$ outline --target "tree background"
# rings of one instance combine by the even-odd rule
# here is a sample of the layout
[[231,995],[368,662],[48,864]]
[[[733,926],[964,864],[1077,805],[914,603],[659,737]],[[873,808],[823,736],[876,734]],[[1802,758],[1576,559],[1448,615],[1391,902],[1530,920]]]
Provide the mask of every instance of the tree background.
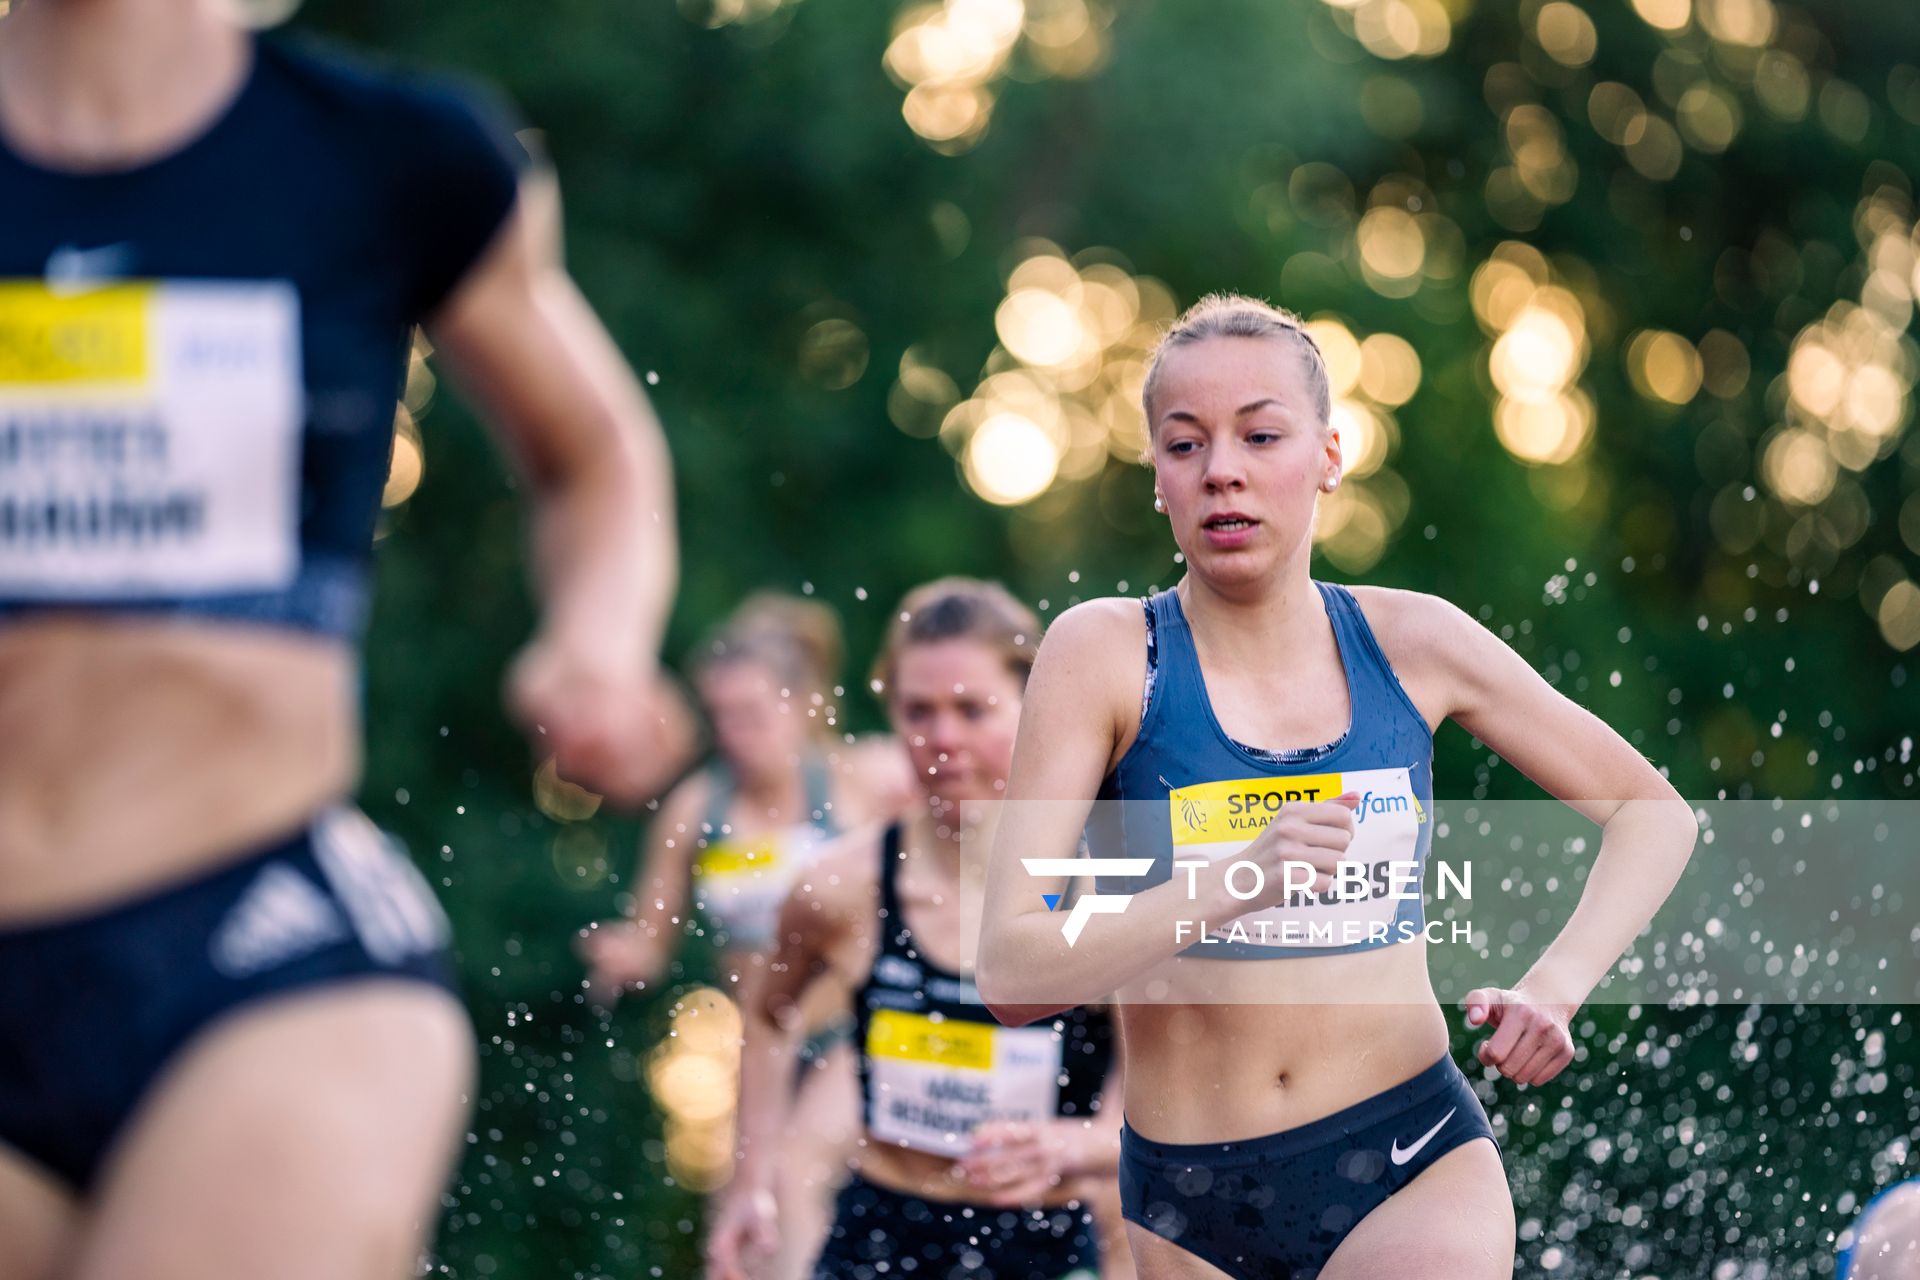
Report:
[[[669,658],[755,586],[808,592],[841,610],[858,673],[898,595],[937,573],[998,576],[1049,615],[1082,597],[1169,585],[1180,572],[1130,445],[1140,346],[1171,310],[1219,288],[1267,296],[1317,321],[1369,465],[1324,519],[1325,576],[1430,590],[1476,612],[1560,687],[1624,733],[1693,797],[1914,797],[1914,646],[1920,642],[1920,438],[1913,421],[1914,176],[1920,168],[1920,45],[1909,0],[1583,0],[957,0],[918,6],[859,0],[563,0],[547,6],[309,0],[292,26],[498,85],[540,137],[566,192],[569,265],[655,397],[676,457],[684,569]],[[509,480],[465,408],[414,378],[420,483],[387,511],[367,676],[370,752],[362,803],[410,844],[451,910],[485,1072],[467,1150],[436,1245],[438,1273],[462,1277],[688,1276],[696,1273],[701,1199],[674,1177],[646,1070],[679,995],[713,975],[692,946],[675,986],[600,1016],[582,1003],[571,932],[616,910],[640,824],[536,794],[535,765],[499,713],[498,675],[529,627],[520,517]],[[1911,1008],[1592,1009],[1583,1060],[1550,1087],[1496,1098],[1529,1275],[1753,1277],[1831,1274],[1831,1239],[1876,1185],[1915,1173],[1920,1121]],[[1451,729],[1437,741],[1436,796],[1504,798],[1535,793],[1479,744]],[[847,726],[879,723],[850,674]]]

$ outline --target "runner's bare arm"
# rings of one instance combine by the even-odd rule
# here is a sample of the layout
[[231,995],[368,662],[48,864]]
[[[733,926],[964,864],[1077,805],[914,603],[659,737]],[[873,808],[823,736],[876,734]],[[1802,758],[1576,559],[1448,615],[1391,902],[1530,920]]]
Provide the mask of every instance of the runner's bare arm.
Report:
[[699,816],[706,804],[710,784],[698,775],[673,789],[649,823],[631,887],[633,902],[627,918],[590,926],[582,938],[581,951],[589,966],[591,991],[597,1001],[607,1002],[632,985],[656,983],[673,956],[688,904],[695,852],[700,837]]
[[791,1085],[804,1034],[800,1013],[808,987],[823,981],[850,982],[859,960],[852,955],[871,935],[878,912],[877,891],[880,843],[876,829],[864,829],[837,840],[794,887],[782,905],[765,973],[743,1011],[744,1032],[736,1182],[748,1190],[771,1187],[794,1095]]
[[658,703],[669,696],[651,687],[655,658],[675,585],[676,545],[670,459],[659,425],[635,377],[561,264],[557,189],[548,174],[523,178],[520,199],[507,224],[426,327],[452,373],[487,415],[533,491],[536,577],[545,605],[540,633],[516,667],[512,695],[518,716],[545,731],[544,750],[558,756],[565,776],[628,801],[642,799],[672,777],[673,752],[662,750]]
[[1536,1003],[1570,1019],[1664,902],[1690,857],[1698,827],[1691,808],[1659,771],[1600,719],[1554,689],[1504,642],[1458,608],[1435,597],[1393,592],[1406,615],[1392,627],[1413,667],[1438,671],[1444,712],[1552,795],[1604,827],[1600,847],[1575,911],[1562,931],[1512,992],[1487,989],[1469,995],[1469,1020],[1498,1024],[1500,1030],[1482,1046],[1481,1059],[1524,1083],[1544,1083],[1571,1059],[1571,1041],[1535,1045],[1529,1018],[1508,1019],[1505,1008]]

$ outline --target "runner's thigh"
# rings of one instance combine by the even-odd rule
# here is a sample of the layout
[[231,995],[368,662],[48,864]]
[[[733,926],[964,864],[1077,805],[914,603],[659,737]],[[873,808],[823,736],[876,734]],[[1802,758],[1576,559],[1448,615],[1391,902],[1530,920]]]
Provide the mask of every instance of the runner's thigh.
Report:
[[71,1196],[63,1185],[18,1153],[0,1144],[0,1276],[12,1280],[50,1280],[69,1248],[77,1212]]
[[1317,1280],[1369,1280],[1388,1275],[1446,1277],[1450,1280],[1508,1280],[1512,1276],[1515,1228],[1511,1195],[1497,1150],[1490,1141],[1475,1139],[1448,1153],[1360,1220],[1329,1260]]
[[215,1022],[160,1079],[107,1162],[72,1280],[206,1280],[210,1277],[271,1276],[276,1280],[393,1280],[412,1275],[465,1121],[475,1062],[470,1023],[451,994],[424,984],[373,978],[271,999]]
[[1233,1280],[1225,1272],[1169,1241],[1132,1222],[1126,1224],[1127,1239],[1138,1280]]

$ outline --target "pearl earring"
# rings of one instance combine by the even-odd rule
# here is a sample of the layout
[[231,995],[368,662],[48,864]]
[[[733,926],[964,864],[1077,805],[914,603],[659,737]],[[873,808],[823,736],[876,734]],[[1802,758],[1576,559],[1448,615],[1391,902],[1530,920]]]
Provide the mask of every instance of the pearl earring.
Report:
[[1165,513],[1166,509],[1164,501],[1159,495],[1156,495],[1153,501],[1154,510],[1159,513]]

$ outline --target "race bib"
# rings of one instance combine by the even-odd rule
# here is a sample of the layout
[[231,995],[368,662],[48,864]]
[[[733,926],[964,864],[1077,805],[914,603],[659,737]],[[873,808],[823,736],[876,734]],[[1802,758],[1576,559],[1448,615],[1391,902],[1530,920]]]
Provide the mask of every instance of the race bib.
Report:
[[968,1154],[973,1128],[989,1120],[1044,1122],[1056,1115],[1062,1060],[1062,1039],[1049,1027],[1012,1028],[885,1009],[872,1014],[866,1049],[874,1097],[869,1127],[877,1140],[954,1158]]
[[729,933],[732,943],[757,947],[772,938],[781,904],[799,873],[816,860],[827,842],[818,828],[802,825],[771,833],[747,843],[713,842],[698,854],[694,867],[701,907]]
[[[1226,780],[1176,789],[1169,796],[1174,861],[1235,859],[1288,803],[1328,801],[1350,791],[1360,795],[1354,839],[1344,855],[1348,874],[1328,892],[1298,891],[1279,906],[1247,914],[1210,931],[1211,937],[1236,943],[1277,948],[1320,948],[1405,941],[1392,931],[1405,895],[1420,895],[1419,827],[1428,819],[1413,789],[1409,769],[1395,768],[1307,776]],[[1258,881],[1250,867],[1230,873],[1229,886],[1249,894]]]
[[0,596],[19,598],[167,597],[283,589],[297,574],[301,434],[304,414],[298,299],[292,285],[279,282],[137,282],[70,292],[17,280],[0,282]]

